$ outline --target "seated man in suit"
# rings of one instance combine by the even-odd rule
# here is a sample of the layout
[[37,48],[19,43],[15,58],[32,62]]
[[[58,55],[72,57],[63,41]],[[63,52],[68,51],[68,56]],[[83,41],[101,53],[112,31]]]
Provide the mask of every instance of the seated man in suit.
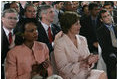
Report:
[[101,24],[97,30],[97,35],[98,41],[102,49],[102,56],[104,61],[105,61],[107,69],[107,74],[109,79],[116,79],[117,75],[116,72],[117,74],[117,31],[116,27],[117,28],[113,23],[112,17],[111,17],[110,13],[106,10],[102,10],[99,12],[98,19],[99,20],[101,21]]
[[14,47],[15,43],[14,45],[15,37],[13,30],[15,28],[17,21],[18,17],[17,19],[18,14],[17,14],[16,10],[12,9],[7,9],[3,12],[2,16],[1,21],[2,19],[2,27],[1,32],[2,36],[1,34],[2,41],[1,39],[1,78],[4,79],[5,78],[4,71],[4,63],[7,53],[10,49]]
[[40,13],[39,14],[40,20],[38,28],[38,32],[39,36],[38,37],[38,41],[46,43],[49,49],[50,53],[53,51],[53,43],[55,36],[61,29],[57,26],[53,24],[52,23],[54,19],[54,15],[55,16],[53,7],[49,5],[44,5],[40,7]]
[[85,36],[87,39],[88,47],[91,53],[98,54],[98,42],[96,37],[96,33],[97,25],[96,26],[97,19],[97,15],[99,11],[99,5],[95,3],[90,3],[88,7],[90,14],[89,15],[82,18],[81,17],[80,23],[82,27],[81,27],[80,31],[80,35]]

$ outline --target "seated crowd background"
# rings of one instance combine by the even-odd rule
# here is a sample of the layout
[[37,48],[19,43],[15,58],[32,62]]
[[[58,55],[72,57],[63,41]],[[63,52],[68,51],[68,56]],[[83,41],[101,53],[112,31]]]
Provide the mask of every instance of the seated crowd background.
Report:
[[[1,79],[33,79],[40,78],[44,79],[48,78],[71,79],[89,79],[91,78],[96,79],[100,79],[100,78],[104,79],[108,78],[109,79],[117,79],[117,1],[2,1],[1,14],[2,12],[1,19],[1,75]],[[106,70],[97,70],[98,60],[102,57],[106,66]],[[102,56],[98,57],[99,53],[99,48],[100,46]]]

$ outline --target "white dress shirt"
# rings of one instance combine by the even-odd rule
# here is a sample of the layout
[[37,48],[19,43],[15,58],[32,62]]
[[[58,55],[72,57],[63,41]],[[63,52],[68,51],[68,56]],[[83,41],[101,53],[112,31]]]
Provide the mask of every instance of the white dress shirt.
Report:
[[13,29],[10,31],[6,28],[3,26],[3,30],[4,30],[7,37],[9,43],[9,34],[11,31],[12,35],[12,42],[9,47],[10,49],[14,47],[15,45],[14,40],[15,42],[15,35],[13,35]]
[[[43,26],[46,32],[46,33],[48,37],[48,30],[49,26],[46,24],[42,22],[41,23]],[[51,29],[51,31],[52,36],[53,34]],[[51,25],[50,23],[50,27],[53,27]]]
[[[49,26],[46,24],[42,22],[41,23],[45,30],[48,37],[48,30]],[[52,46],[54,46],[54,42],[52,42]],[[51,29],[51,31],[52,36],[53,34]],[[51,25],[50,23],[50,27],[53,27]]]

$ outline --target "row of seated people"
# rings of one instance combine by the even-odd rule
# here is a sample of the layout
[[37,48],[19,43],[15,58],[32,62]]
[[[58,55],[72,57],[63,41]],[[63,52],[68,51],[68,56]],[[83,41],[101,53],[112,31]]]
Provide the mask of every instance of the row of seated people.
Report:
[[[31,58],[31,60],[28,60],[25,58],[25,60],[23,60],[24,62],[26,62],[26,63],[24,63],[26,66],[17,63],[17,66],[20,65],[22,69],[22,66],[26,67],[28,70],[26,70],[26,74],[25,74],[25,70],[24,70],[25,68],[23,68],[23,70],[24,72],[21,71],[20,66],[19,69],[17,68],[19,70],[19,75],[21,75],[24,74],[24,77],[22,76],[20,78],[24,78],[27,77],[27,78],[31,78],[30,74],[29,74],[29,70],[31,71],[32,68],[31,68],[31,65],[32,65],[36,63],[37,64],[44,62],[43,64],[45,66],[46,69],[49,68],[50,65],[48,63],[49,62],[49,54],[48,54],[48,56],[46,56],[47,55],[47,53],[51,53],[53,51],[53,44],[56,46],[56,40],[54,44],[53,42],[55,38],[55,36],[62,28],[63,34],[66,34],[67,36],[70,36],[70,40],[72,36],[71,36],[70,31],[72,33],[74,32],[75,34],[80,34],[73,31],[76,31],[79,32],[80,28],[78,27],[78,28],[76,28],[71,31],[71,30],[66,29],[66,26],[68,26],[70,27],[75,24],[74,23],[76,23],[75,26],[79,25],[79,23],[76,23],[76,22],[78,22],[78,19],[77,20],[75,19],[73,20],[73,21],[69,21],[73,16],[69,20],[69,16],[71,15],[68,12],[69,16],[66,16],[68,19],[63,20],[65,15],[67,15],[66,14],[62,17],[62,19],[60,20],[60,24],[61,24],[61,29],[60,29],[60,27],[57,27],[57,26],[51,24],[53,22],[53,18],[54,18],[54,12],[53,12],[53,8],[50,6],[49,5],[46,5],[46,6],[42,6],[42,8],[40,9],[40,14],[39,15],[41,19],[40,19],[40,22],[37,22],[37,20],[36,19],[32,19],[28,24],[27,22],[29,21],[30,19],[25,19],[23,21],[21,21],[21,23],[22,25],[21,26],[17,26],[15,29],[14,28],[16,26],[16,23],[17,23],[17,14],[16,13],[14,13],[14,10],[11,9],[12,11],[9,11],[7,10],[3,13],[3,15],[2,15],[2,26],[3,26],[3,29],[2,29],[3,31],[2,31],[4,34],[3,37],[6,39],[7,37],[9,37],[8,39],[9,39],[9,42],[7,41],[7,44],[5,40],[3,40],[2,49],[3,51],[2,51],[2,64],[4,64],[4,59],[5,59],[6,55],[8,55],[8,59],[10,58],[11,55],[11,63],[10,63],[10,60],[6,60],[6,64],[7,64],[7,61],[8,61],[8,63],[10,63],[10,64],[8,64],[8,66],[6,66],[6,71],[7,71],[7,67],[11,69],[8,69],[9,72],[8,73],[6,73],[6,78],[19,78],[18,76],[15,75],[15,77],[14,76],[15,73],[14,73],[16,71],[12,70],[13,67],[10,67],[11,64],[13,66],[13,64],[12,61],[15,61],[16,60],[16,56],[18,56],[22,60],[22,57],[24,59],[23,56],[24,55],[24,57],[29,55],[24,55],[24,53],[26,54],[26,53],[30,53],[30,56],[29,57]],[[63,78],[91,78],[91,76],[87,76],[90,75],[90,72],[91,74],[94,74],[94,72],[96,73],[96,71],[93,71],[91,72],[91,66],[92,64],[97,62],[98,57],[97,56],[91,55],[88,58],[87,55],[86,56],[84,56],[84,54],[83,54],[83,57],[81,56],[80,55],[78,56],[79,58],[78,62],[80,62],[82,60],[82,67],[84,66],[87,70],[85,70],[85,71],[87,71],[88,74],[85,75],[86,72],[82,72],[83,75],[85,75],[85,76],[79,77],[80,75],[78,74],[79,71],[77,72],[78,76],[76,76],[74,77],[73,75],[70,74],[71,76],[69,77],[67,75],[66,73],[58,74],[62,76],[64,74],[66,75]],[[21,47],[19,48],[18,49],[20,49],[20,50],[18,50],[18,52],[17,51],[14,51],[14,50],[17,50],[17,49],[14,49],[12,54],[12,49],[11,49],[11,53],[9,53],[10,51],[9,51],[9,48],[12,48],[14,45],[20,45]],[[36,43],[34,42],[36,40],[40,42],[43,42],[47,44],[49,50],[49,52],[48,52],[48,50],[45,49],[46,47],[43,45],[42,44],[39,44],[37,42]],[[106,78],[105,73],[102,72],[102,71],[99,74],[101,74],[102,73],[102,76],[101,75],[98,75],[97,77],[94,76],[93,78]],[[78,38],[76,39],[75,40],[72,38],[72,41],[75,46],[72,47],[78,47],[78,44],[79,42],[75,41],[78,40]],[[8,33],[9,31],[12,31],[12,35],[13,35],[13,32],[15,33],[16,36],[13,36],[12,38],[10,38],[10,34]],[[38,48],[39,50],[42,50],[39,52],[35,50],[35,48],[33,48],[34,46],[37,45],[36,49]],[[62,36],[66,36],[64,35],[62,36],[62,32],[59,33],[57,36]],[[10,74],[9,72],[13,72],[12,76],[9,76]],[[22,48],[21,48],[24,45],[24,48],[23,49],[25,49],[26,46],[26,50],[22,50]],[[50,74],[53,74],[50,72],[51,70],[49,70],[49,74],[48,75],[50,76]],[[42,55],[40,54],[35,55],[38,52],[38,53],[43,53]],[[67,25],[65,26],[65,21],[67,21]],[[4,66],[2,65],[2,70],[4,70]],[[43,60],[40,61],[40,60],[38,60],[40,58],[40,59],[43,59]],[[24,29],[21,29],[23,25]],[[32,28],[34,26],[36,27],[34,29]],[[5,35],[7,31],[7,37],[6,37],[6,35]],[[7,52],[6,51],[9,51],[8,54],[6,54]],[[71,26],[70,25],[69,23],[72,23]],[[50,27],[51,27],[52,31],[50,30]],[[5,29],[8,28],[8,31]],[[61,50],[58,51],[61,53]],[[91,61],[92,58],[94,61]],[[43,51],[43,47],[45,47]],[[89,59],[90,59],[90,63],[89,63]],[[79,66],[79,65],[75,65],[75,66]],[[66,62],[64,65],[67,64]],[[48,11],[47,13],[45,11]],[[26,39],[29,39],[29,40],[26,40]],[[14,44],[14,41],[15,41],[15,44]],[[6,43],[5,46],[4,43]],[[24,44],[21,46],[21,44]],[[40,47],[37,46],[40,45]],[[8,46],[7,49],[6,46]],[[20,52],[20,51],[23,51],[23,52]],[[58,52],[55,52],[59,54]],[[18,55],[15,55],[17,53]],[[45,53],[45,56],[44,56],[44,53]],[[59,59],[56,57],[56,59]],[[12,60],[12,59],[15,59],[15,60]],[[57,61],[57,63],[60,63]],[[31,63],[31,64],[28,64],[28,63]],[[67,66],[67,69],[68,69],[68,66]],[[9,13],[11,14],[9,15]],[[8,16],[6,17],[6,15]],[[74,20],[75,22],[73,22]],[[28,25],[30,26],[28,27]],[[71,29],[71,28],[69,28],[69,29]],[[15,30],[13,31],[13,29]],[[4,31],[6,31],[5,33]],[[33,33],[32,35],[31,33]],[[67,33],[69,34],[67,35]],[[21,37],[23,37],[22,39]],[[80,54],[80,52],[78,52]],[[87,58],[85,59],[85,57]],[[43,58],[45,58],[44,60]],[[59,60],[60,62],[61,60]],[[29,67],[28,69],[27,67]],[[78,67],[79,69],[80,67]],[[98,73],[99,71],[97,71]],[[25,75],[27,75],[26,77]],[[8,26],[8,27],[5,26]],[[63,44],[63,43],[60,43]],[[41,45],[42,45],[42,48]],[[28,46],[28,49],[27,49]],[[12,55],[15,55],[15,56]],[[15,57],[15,58],[12,57]],[[38,57],[38,58],[35,58]],[[66,58],[63,58],[66,59]],[[83,58],[83,59],[80,59]],[[45,64],[46,64],[46,67]],[[61,64],[58,64],[61,65]],[[30,66],[27,66],[30,65]],[[76,70],[76,67],[75,67]],[[80,69],[81,72],[81,69]],[[28,72],[28,75],[27,72]],[[20,23],[20,21],[19,22]],[[85,42],[86,43],[86,41]],[[28,61],[28,63],[27,62]],[[7,76],[8,75],[8,77]]]

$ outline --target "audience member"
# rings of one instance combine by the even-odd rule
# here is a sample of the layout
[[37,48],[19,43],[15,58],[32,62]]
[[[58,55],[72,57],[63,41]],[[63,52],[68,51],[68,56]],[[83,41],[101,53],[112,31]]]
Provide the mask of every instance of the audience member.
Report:
[[18,19],[20,20],[23,16],[24,9],[22,8],[21,4],[16,1],[14,1],[10,3],[10,8],[12,8],[16,10],[18,14]]
[[17,21],[18,17],[17,19],[18,14],[17,14],[16,10],[12,9],[7,9],[3,12],[1,20],[2,21],[2,25],[0,26],[2,26],[1,33],[2,34],[1,37],[2,41],[1,39],[1,78],[4,79],[5,78],[4,71],[4,64],[6,57],[7,53],[10,49],[14,47],[15,44],[14,43],[15,37],[13,28],[14,29],[15,28]]
[[[116,79],[117,77],[117,29],[116,25],[113,25],[112,17],[108,11],[106,10],[101,10],[99,13],[98,19],[99,17],[99,19],[102,23],[97,30],[97,33],[98,41],[101,47],[102,51],[102,56],[104,61],[105,61],[107,69],[107,74],[109,79]],[[112,28],[112,32],[111,30]]]
[[84,19],[90,15],[89,12],[88,5],[84,5],[82,8],[82,14],[80,20],[80,21],[84,21]]
[[61,29],[57,26],[51,23],[54,21],[54,16],[55,16],[53,7],[49,5],[42,5],[40,8],[40,12],[39,16],[41,19],[41,21],[39,23],[38,30],[38,34],[40,34],[38,37],[38,41],[46,43],[48,47],[50,52],[53,51],[53,43],[55,36],[60,30]]
[[82,8],[83,15],[88,16],[89,14],[89,12],[88,5],[84,5]]
[[79,15],[83,15],[82,8],[84,5],[89,5],[89,2],[87,1],[81,1],[78,11]]
[[61,37],[58,39],[56,39],[54,47],[54,53],[56,64],[58,71],[59,74],[62,78],[67,79],[105,79],[107,78],[105,72],[100,70],[93,70],[92,68],[92,64],[96,63],[98,59],[98,55],[96,55],[90,54],[89,49],[88,51],[87,43],[85,37],[78,35],[80,30],[81,25],[80,27],[79,16],[74,12],[65,12],[62,17],[60,21],[60,22],[62,29],[63,32],[62,37]]
[[24,23],[24,19],[27,18],[36,18],[37,8],[32,4],[27,4],[24,9],[24,16],[21,18],[17,24],[16,28],[15,29],[15,33],[20,31],[20,28],[23,23]]
[[[113,79],[111,78],[115,79],[117,71],[116,73],[117,67],[116,69],[117,59],[117,47],[115,42],[117,42],[117,32],[116,28],[117,22],[117,1],[2,1],[1,4],[1,10],[3,13],[1,17],[1,27],[2,25],[1,32],[2,32],[1,39],[1,78],[3,79],[5,78],[4,71],[4,62],[6,62],[6,60],[7,52],[15,46],[20,44],[20,39],[23,39],[18,36],[21,31],[22,33],[22,31],[21,27],[25,24],[28,19],[28,21],[32,18],[34,19],[37,24],[38,36],[38,37],[37,41],[41,42],[46,43],[47,46],[49,50],[49,54],[54,50],[54,45],[58,38],[63,37],[62,34],[63,34],[61,30],[60,19],[61,19],[64,12],[69,11],[75,12],[81,17],[80,19],[80,23],[82,27],[80,28],[80,32],[79,34],[85,37],[86,37],[90,53],[94,53],[97,54],[99,49],[98,46],[98,41],[103,51],[102,56],[107,66],[107,72],[108,78]],[[37,70],[31,71],[30,79],[31,78],[36,78],[41,76],[42,78],[53,77],[54,75],[49,76],[49,74],[47,77],[47,68],[45,68],[38,71]],[[113,25],[113,29],[111,29],[115,31],[111,35],[111,31],[107,28],[111,25]],[[54,66],[53,70],[57,73],[59,71],[56,71]],[[44,72],[43,77],[40,73]],[[52,55],[50,55],[50,58],[54,61],[56,61],[51,58]],[[104,9],[108,10],[107,11],[106,13],[103,9]],[[65,19],[64,23],[68,22]],[[95,70],[97,62],[94,67],[94,68]],[[113,37],[115,38],[116,37],[116,39],[112,40]],[[98,12],[102,9],[101,13]],[[11,30],[11,36],[9,33]],[[112,15],[107,15],[110,13]],[[115,36],[111,36],[115,34]],[[39,65],[41,64],[37,64],[35,65]],[[106,16],[106,18],[103,17]],[[112,22],[111,24],[109,23]]]
[[77,1],[72,1],[73,7],[73,11],[78,12],[79,4],[79,2]]
[[36,15],[37,11],[36,13],[37,9],[33,4],[27,4],[24,10],[24,17],[27,18],[36,18]]
[[64,12],[67,11],[73,11],[73,5],[72,1],[64,1],[64,6],[63,10]]
[[61,16],[63,13],[63,11],[61,10],[63,7],[64,2],[62,1],[56,1],[54,4],[54,8],[55,16],[53,22],[55,24],[59,26],[60,26],[59,20]]
[[20,11],[19,4],[17,2],[13,1],[10,5],[10,8],[14,8],[19,14]]
[[113,7],[111,3],[110,2],[106,2],[103,7],[104,9],[108,10],[113,18],[113,19],[115,23],[116,25],[117,23],[117,10],[113,10]]
[[96,31],[97,25],[96,26],[97,20],[97,15],[99,11],[99,6],[95,3],[90,3],[89,5],[89,9],[90,15],[86,17],[83,19],[81,19],[80,23],[82,27],[81,26],[80,33],[80,34],[86,37],[87,39],[89,49],[91,53],[97,54],[98,52],[98,43],[96,35]]
[[[8,79],[29,79],[34,75],[36,74],[32,72],[34,71],[33,70],[32,67],[37,64],[42,65],[46,70],[47,68],[47,72],[48,74],[46,75],[51,76],[52,74],[52,69],[49,58],[49,51],[46,45],[46,44],[39,42],[36,41],[38,38],[37,25],[35,19],[28,19],[28,21],[27,19],[21,28],[21,35],[20,32],[17,36],[17,40],[18,39],[20,40],[16,42],[17,46],[16,46],[8,52],[8,54],[6,60],[6,68],[5,72],[7,80]],[[40,67],[39,71],[43,70]],[[42,74],[44,74],[43,72]]]

